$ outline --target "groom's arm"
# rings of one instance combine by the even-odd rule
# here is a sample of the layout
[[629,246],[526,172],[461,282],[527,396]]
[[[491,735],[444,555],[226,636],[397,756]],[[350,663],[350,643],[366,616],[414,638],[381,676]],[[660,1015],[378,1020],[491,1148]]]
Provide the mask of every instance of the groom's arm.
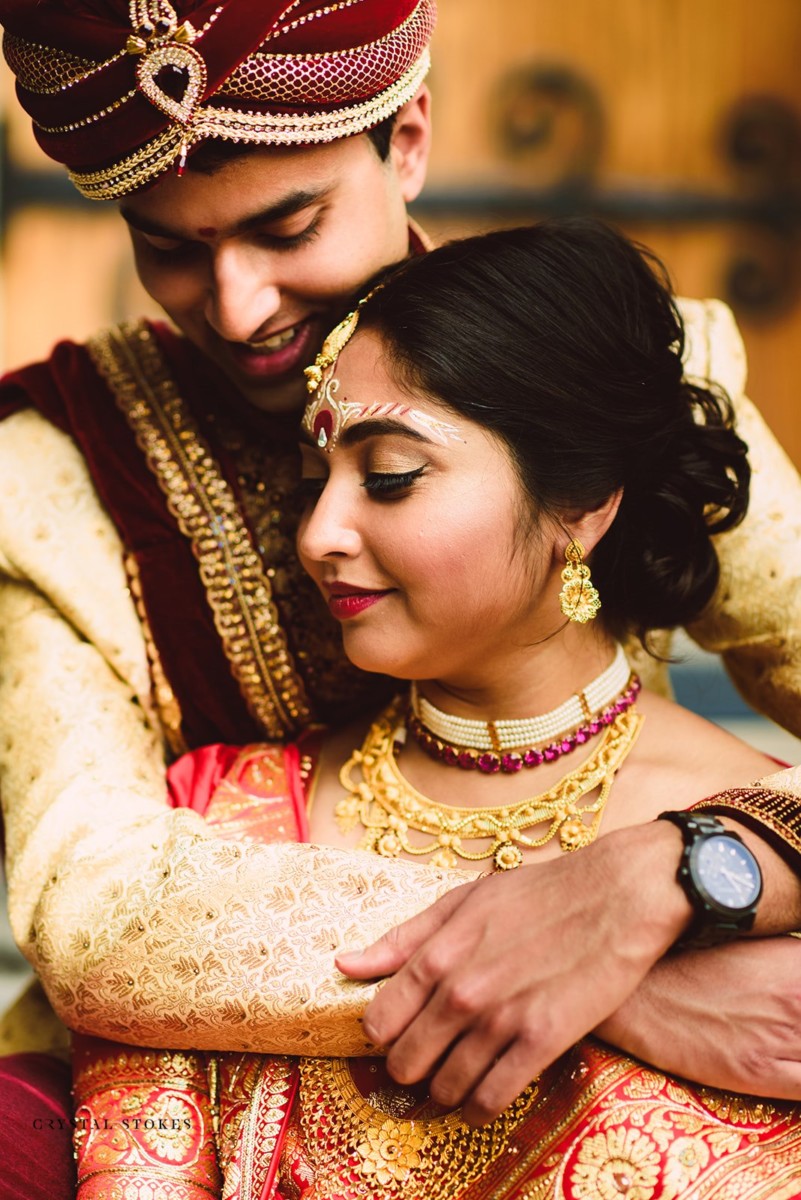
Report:
[[[446,896],[426,912],[392,931],[357,959],[337,960],[348,975],[358,978],[392,975],[365,1013],[364,1032],[378,1044],[390,1047],[388,1066],[398,1082],[409,1083],[433,1073],[432,1096],[445,1105],[466,1101],[466,1119],[481,1124],[501,1112],[540,1072],[579,1039],[616,1013],[688,926],[693,911],[676,878],[682,847],[681,833],[667,822],[652,822],[611,833],[578,854],[485,879]],[[754,933],[764,937],[801,927],[801,881],[787,858],[751,830],[728,821],[751,847],[763,868],[764,889]],[[639,1050],[648,1059],[650,1051],[646,1029]],[[699,1055],[693,1077],[704,1076],[704,1063]]]
[[702,1083],[727,1090],[788,1100],[801,1100],[801,940],[788,937],[744,940],[732,945],[668,956],[654,966],[630,998],[595,1031],[597,1035],[666,1072],[695,1080],[703,1072]]
[[748,445],[752,474],[748,512],[740,525],[714,539],[721,569],[720,585],[701,617],[689,627],[689,633],[706,650],[720,654],[732,679],[752,706],[801,737],[801,477],[758,411],[745,395],[746,365],[743,344],[730,310],[721,301],[678,301],[687,333],[687,375],[707,384],[710,379],[723,386],[732,402],[737,432]]

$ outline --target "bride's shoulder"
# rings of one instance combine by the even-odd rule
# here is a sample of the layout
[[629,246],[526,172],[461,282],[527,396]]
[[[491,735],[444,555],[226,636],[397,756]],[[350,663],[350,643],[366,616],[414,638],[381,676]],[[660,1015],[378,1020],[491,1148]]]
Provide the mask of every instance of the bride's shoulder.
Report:
[[777,769],[775,761],[722,728],[675,703],[648,691],[643,691],[638,701],[638,709],[644,720],[636,746],[627,764],[626,777],[620,781],[643,808],[642,819],[647,819],[665,808],[685,808],[706,796],[731,787],[748,785]]

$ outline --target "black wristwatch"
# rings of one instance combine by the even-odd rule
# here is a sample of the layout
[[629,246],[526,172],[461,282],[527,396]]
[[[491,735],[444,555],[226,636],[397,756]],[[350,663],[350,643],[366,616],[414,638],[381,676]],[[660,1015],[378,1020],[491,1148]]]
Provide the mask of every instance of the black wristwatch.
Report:
[[730,831],[714,816],[686,811],[671,811],[661,813],[658,819],[669,820],[681,830],[684,840],[684,847],[677,877],[695,911],[694,919],[674,948],[679,949],[707,947],[723,943],[739,936],[753,927],[758,903],[762,893],[762,876],[757,860],[738,835]]

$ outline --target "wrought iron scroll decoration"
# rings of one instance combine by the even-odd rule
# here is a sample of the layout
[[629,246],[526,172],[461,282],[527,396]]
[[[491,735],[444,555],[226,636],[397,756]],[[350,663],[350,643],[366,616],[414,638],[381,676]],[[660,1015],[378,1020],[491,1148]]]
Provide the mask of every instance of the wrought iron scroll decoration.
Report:
[[801,123],[796,113],[783,101],[771,96],[755,96],[743,100],[726,116],[721,132],[721,150],[735,177],[737,189],[745,204],[751,206],[750,219],[743,221],[742,234],[728,269],[726,292],[734,307],[751,316],[775,316],[797,301],[801,286]]
[[788,104],[775,96],[747,96],[723,116],[717,139],[718,151],[728,167],[733,184],[727,193],[629,187],[625,190],[601,189],[597,177],[606,132],[603,101],[592,83],[567,65],[544,64],[511,71],[499,81],[489,106],[493,140],[505,162],[526,167],[533,184],[496,188],[426,189],[418,205],[419,215],[454,213],[469,218],[529,219],[544,215],[594,214],[614,222],[677,224],[726,222],[735,228],[733,253],[717,289],[743,317],[770,319],[792,306],[801,291],[801,119]]
[[548,64],[511,72],[501,80],[491,104],[491,119],[495,127],[495,139],[506,158],[521,163],[529,162],[536,171],[536,162],[550,152],[555,159],[554,166],[561,167],[561,174],[551,183],[566,200],[572,196],[578,198],[593,185],[604,141],[604,116],[597,90],[586,80],[566,66]]

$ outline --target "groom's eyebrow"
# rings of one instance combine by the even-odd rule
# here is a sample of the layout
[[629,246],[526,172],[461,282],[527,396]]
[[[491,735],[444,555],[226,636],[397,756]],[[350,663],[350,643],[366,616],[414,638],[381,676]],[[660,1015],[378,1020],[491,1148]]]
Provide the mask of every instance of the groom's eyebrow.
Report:
[[[223,231],[228,235],[247,233],[280,221],[321,202],[331,191],[333,185],[324,184],[317,188],[296,189],[272,203],[240,218],[234,225]],[[186,229],[172,226],[138,213],[123,201],[119,207],[120,215],[131,228],[143,233],[175,240],[186,240],[192,236]]]

